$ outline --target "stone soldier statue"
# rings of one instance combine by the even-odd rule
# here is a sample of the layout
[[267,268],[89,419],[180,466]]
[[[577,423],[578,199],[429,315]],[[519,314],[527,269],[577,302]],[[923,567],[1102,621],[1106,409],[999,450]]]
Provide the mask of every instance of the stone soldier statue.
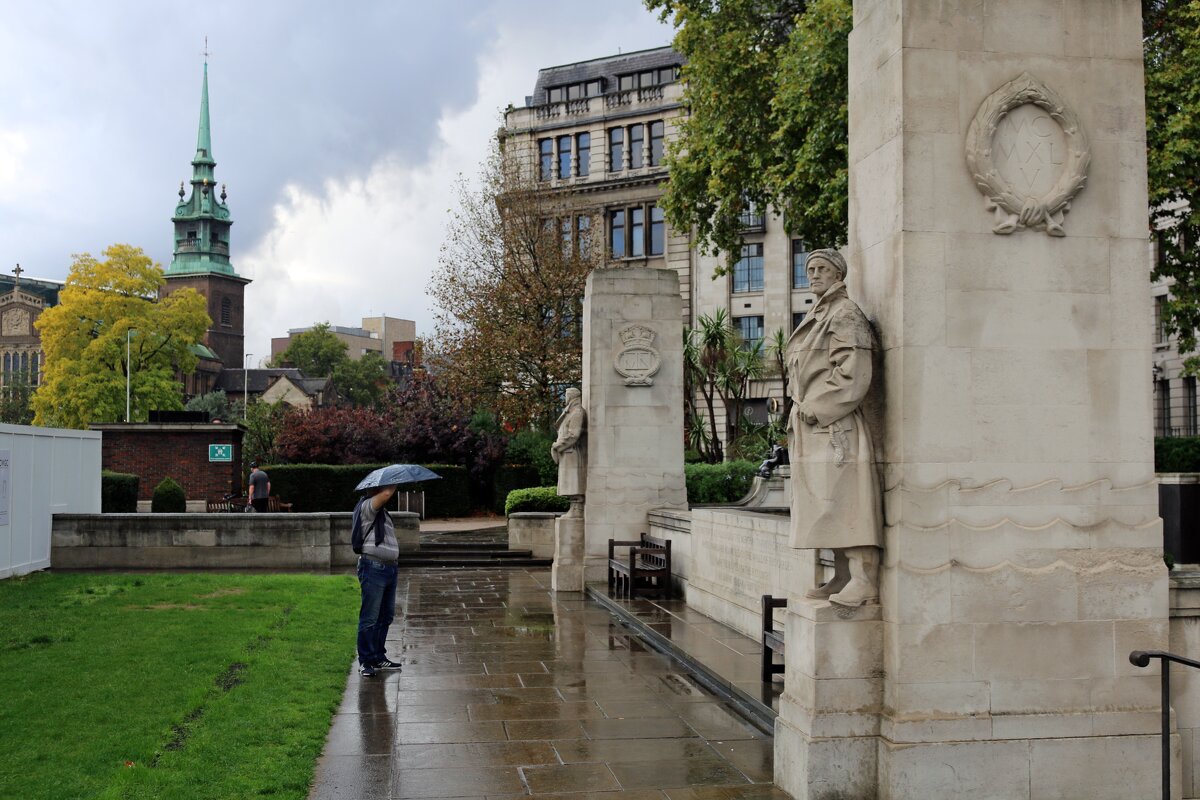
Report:
[[586,493],[586,413],[582,406],[581,393],[578,389],[570,388],[565,392],[566,406],[556,422],[557,437],[551,448],[552,457],[558,465],[558,494],[565,497],[580,498]]
[[835,249],[813,251],[805,262],[812,292],[820,298],[789,339],[786,352],[790,396],[794,401],[788,423],[789,455],[792,467],[791,546],[799,548],[832,548],[835,558],[834,578],[807,593],[808,598],[827,598],[838,605],[856,607],[878,600],[878,568],[882,534],[881,496],[871,437],[861,407],[871,383],[874,335],[861,309],[848,298],[844,282],[847,262]]

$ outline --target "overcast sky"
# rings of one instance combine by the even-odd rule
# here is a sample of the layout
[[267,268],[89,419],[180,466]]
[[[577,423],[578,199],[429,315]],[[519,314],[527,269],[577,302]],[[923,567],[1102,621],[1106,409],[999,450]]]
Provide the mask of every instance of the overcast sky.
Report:
[[74,253],[98,253],[115,242],[138,245],[165,268],[170,264],[173,232],[170,218],[195,151],[204,44],[207,34],[212,142],[217,181],[227,184],[232,217],[232,260],[238,273],[253,280],[246,292],[246,346],[256,365],[269,351],[269,338],[319,321],[358,326],[361,317],[385,314],[416,320],[419,337],[432,331],[432,308],[426,290],[437,260],[457,174],[476,175],[507,104],[522,105],[543,67],[669,44],[673,32],[635,0],[553,3],[507,0],[327,3],[274,0],[214,0],[201,4],[145,0],[83,4],[45,1],[5,4],[0,45],[0,270],[20,263],[29,276],[64,280]]

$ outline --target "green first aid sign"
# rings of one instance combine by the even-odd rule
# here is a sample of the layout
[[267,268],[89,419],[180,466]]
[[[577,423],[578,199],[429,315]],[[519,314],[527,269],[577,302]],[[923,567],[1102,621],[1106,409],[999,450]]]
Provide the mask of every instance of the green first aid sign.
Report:
[[208,447],[208,460],[211,462],[231,462],[233,454],[233,444],[210,444]]

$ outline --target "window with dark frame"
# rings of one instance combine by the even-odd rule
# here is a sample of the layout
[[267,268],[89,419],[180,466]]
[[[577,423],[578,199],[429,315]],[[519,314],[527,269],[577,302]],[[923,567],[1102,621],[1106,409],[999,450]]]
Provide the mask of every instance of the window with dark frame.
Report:
[[649,255],[663,255],[665,250],[665,215],[663,209],[657,205],[649,206],[650,227],[649,232],[648,251]]
[[756,316],[742,316],[733,318],[734,327],[741,339],[741,345],[743,349],[751,349],[763,339],[764,317],[759,315]]
[[609,251],[612,258],[624,258],[626,254],[625,241],[625,209],[611,211],[609,215],[610,235]]
[[553,146],[553,140],[549,138],[539,139],[540,168],[539,175],[540,180],[545,181],[550,180],[552,176],[554,159]]
[[763,247],[762,242],[742,245],[739,259],[735,263],[733,269],[733,293],[762,292],[764,287],[763,266]]
[[1161,437],[1169,437],[1171,433],[1170,381],[1163,379],[1155,382],[1156,408],[1156,425],[1157,435]]
[[573,223],[571,217],[565,217],[560,219],[561,252],[564,260],[569,260],[572,254]]
[[582,215],[576,218],[576,239],[578,254],[581,260],[586,260],[590,257],[591,249],[591,217],[586,215]]
[[1185,407],[1183,436],[1195,436],[1197,432],[1197,388],[1195,376],[1186,376],[1184,380],[1184,395]]
[[1154,298],[1155,330],[1154,344],[1165,344],[1167,341],[1167,336],[1165,324],[1165,307],[1166,297],[1161,295]]
[[744,209],[739,215],[739,223],[742,230],[761,230],[765,229],[765,218],[753,200],[746,199]]
[[645,208],[638,206],[629,209],[628,229],[629,233],[628,250],[630,257],[643,257],[645,253]]
[[571,164],[572,136],[567,135],[558,137],[558,167],[557,178],[564,179],[571,177]]
[[609,171],[614,172],[622,171],[624,167],[624,133],[623,128],[618,127],[609,129],[608,134],[609,158]]
[[221,300],[220,311],[221,324],[224,326],[232,326],[232,304],[230,298],[226,297]]
[[639,205],[608,211],[609,229],[609,252],[611,258],[643,258],[647,256],[662,256],[665,251],[665,214],[662,208],[654,204]]
[[656,121],[649,124],[650,141],[649,160],[650,166],[658,166],[662,164],[664,153],[665,123],[661,121]]
[[810,285],[806,269],[806,262],[808,254],[806,241],[800,239],[791,239],[792,270],[792,289],[808,289]]
[[590,173],[590,133],[584,132],[576,135],[577,169],[576,174],[580,177],[587,177]]
[[629,125],[629,167],[632,169],[638,169],[643,166],[644,156],[643,150],[644,140],[644,130],[645,126],[642,124]]
[[806,312],[794,312],[792,315],[792,328],[793,330],[798,327],[803,322],[806,317]]

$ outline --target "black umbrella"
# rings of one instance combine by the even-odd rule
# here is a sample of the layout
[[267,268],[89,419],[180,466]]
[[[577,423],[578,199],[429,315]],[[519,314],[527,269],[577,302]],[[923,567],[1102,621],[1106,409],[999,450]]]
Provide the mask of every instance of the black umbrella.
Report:
[[411,464],[394,464],[372,471],[357,485],[355,492],[380,487],[411,483],[434,479],[440,479],[441,476],[422,466]]

